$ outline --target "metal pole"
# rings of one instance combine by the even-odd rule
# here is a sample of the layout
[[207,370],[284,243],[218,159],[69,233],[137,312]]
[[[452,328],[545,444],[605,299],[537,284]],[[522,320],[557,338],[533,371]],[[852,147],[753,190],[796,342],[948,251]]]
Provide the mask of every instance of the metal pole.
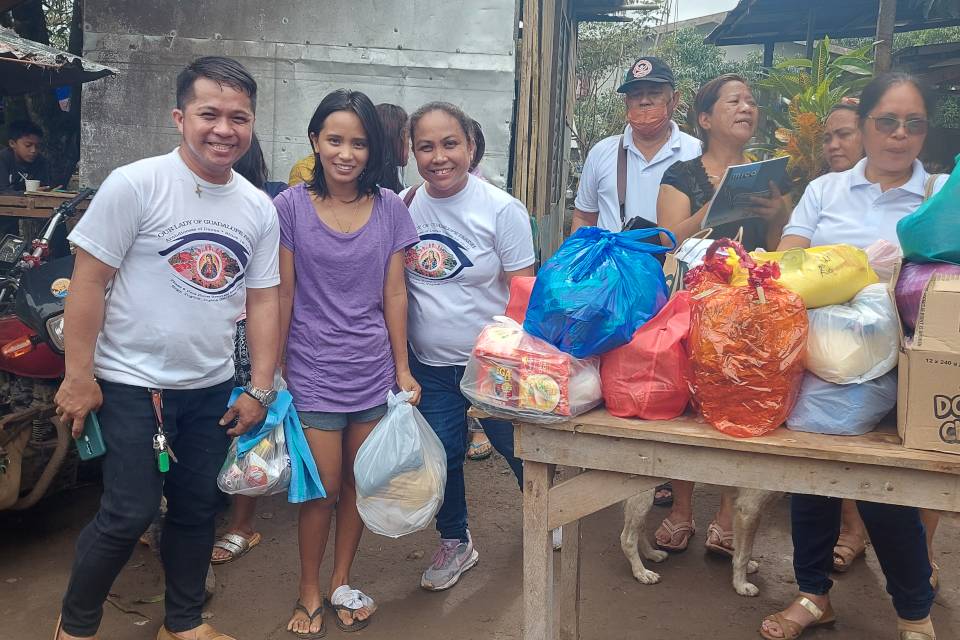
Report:
[[816,16],[814,9],[810,9],[808,16],[806,47],[806,58],[812,60],[813,56],[814,38],[814,31]]
[[877,23],[876,39],[880,43],[876,46],[874,71],[876,75],[889,71],[892,66],[892,53],[896,16],[896,0],[879,0],[879,11]]
[[763,66],[768,69],[773,67],[774,55],[774,49],[775,43],[772,41],[766,41],[764,44],[763,63]]

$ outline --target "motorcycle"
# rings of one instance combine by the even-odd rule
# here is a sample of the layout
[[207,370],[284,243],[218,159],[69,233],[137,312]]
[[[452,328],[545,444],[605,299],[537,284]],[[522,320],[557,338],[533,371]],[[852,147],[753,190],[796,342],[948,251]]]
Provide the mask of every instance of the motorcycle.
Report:
[[79,459],[68,428],[56,419],[53,398],[64,372],[63,312],[74,264],[66,238],[66,222],[76,216],[78,205],[93,194],[93,189],[85,189],[75,197],[58,206],[37,237],[30,242],[28,251],[24,251],[26,239],[8,233],[0,243],[0,414],[0,510],[22,510],[32,506],[45,495],[77,484]]

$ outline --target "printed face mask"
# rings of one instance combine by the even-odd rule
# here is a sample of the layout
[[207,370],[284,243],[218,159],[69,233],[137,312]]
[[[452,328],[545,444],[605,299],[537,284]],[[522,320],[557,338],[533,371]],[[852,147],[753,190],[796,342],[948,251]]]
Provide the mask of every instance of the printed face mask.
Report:
[[662,105],[642,106],[633,106],[628,109],[627,114],[627,120],[633,129],[635,131],[642,136],[651,136],[661,131],[663,127],[669,119],[670,115],[667,103]]

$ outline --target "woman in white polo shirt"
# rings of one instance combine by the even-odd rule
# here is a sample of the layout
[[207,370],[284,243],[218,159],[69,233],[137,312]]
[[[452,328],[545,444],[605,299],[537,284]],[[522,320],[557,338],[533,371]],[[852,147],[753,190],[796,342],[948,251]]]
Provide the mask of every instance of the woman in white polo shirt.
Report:
[[[880,238],[899,245],[895,224],[922,204],[926,192],[940,188],[947,178],[931,177],[917,159],[925,140],[933,99],[917,79],[904,73],[878,75],[862,92],[858,112],[865,155],[851,170],[823,175],[808,186],[784,231],[779,250],[848,242],[863,249]],[[887,580],[887,587],[898,615],[899,640],[935,640],[935,634],[929,615],[934,596],[925,530],[918,508],[858,501],[858,507]],[[794,547],[794,567],[800,595],[787,609],[765,618],[760,634],[769,640],[796,639],[808,627],[832,622],[835,618],[828,596],[832,583],[829,576],[833,565],[832,550],[841,525],[841,499],[793,494],[791,498],[791,518]]]

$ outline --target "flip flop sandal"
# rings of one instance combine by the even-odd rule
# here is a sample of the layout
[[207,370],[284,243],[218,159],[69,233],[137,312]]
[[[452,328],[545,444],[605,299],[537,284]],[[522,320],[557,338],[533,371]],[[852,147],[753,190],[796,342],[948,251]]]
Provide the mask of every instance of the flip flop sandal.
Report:
[[[212,625],[205,623],[196,629],[196,640],[237,640],[234,637],[217,631]],[[165,626],[162,626],[157,635],[157,640],[184,640],[182,636],[170,632]]]
[[692,520],[688,522],[682,522],[675,524],[667,517],[661,524],[656,533],[664,533],[669,536],[669,543],[664,544],[655,538],[656,546],[660,549],[676,553],[685,551],[688,547],[690,538],[696,533],[695,522]]
[[[360,590],[352,589],[347,585],[342,585],[334,591],[326,602],[335,612],[335,622],[340,630],[347,633],[359,631],[367,627],[371,621],[377,608],[375,601]],[[370,616],[362,620],[353,617],[355,612],[364,607],[370,609]],[[350,624],[345,624],[338,614],[342,611],[349,611],[354,621]]]
[[60,634],[62,630],[62,615],[59,615],[57,621],[56,626],[53,638],[53,640],[60,640]]
[[761,636],[767,640],[796,640],[808,629],[824,626],[832,626],[836,621],[836,617],[829,603],[826,610],[822,610],[814,603],[806,597],[800,597],[795,600],[816,619],[805,627],[785,617],[783,611],[768,616],[763,620],[777,623],[783,635],[778,637],[770,635],[761,626],[760,631]]
[[289,633],[303,640],[317,640],[324,637],[327,632],[324,618],[323,617],[325,604],[322,602],[318,608],[311,613],[305,607],[299,599],[293,609],[294,613],[299,611],[308,617],[308,623],[311,625],[318,615],[321,616],[321,626],[319,631],[315,633],[307,632],[298,632],[288,629]]
[[211,564],[217,565],[231,562],[240,558],[261,542],[262,538],[260,533],[256,532],[248,538],[236,533],[228,533],[221,536],[213,545],[214,549],[221,549],[227,552],[229,555],[223,558],[214,558],[211,553]]
[[467,458],[473,461],[479,461],[487,459],[492,455],[493,449],[492,445],[488,440],[481,442],[473,442],[469,443],[468,448]]
[[[671,483],[668,482],[656,487],[655,491],[654,506],[671,507],[674,501]],[[658,497],[655,495],[663,492],[669,492],[669,494]]]
[[855,560],[860,557],[864,556],[867,544],[865,540],[859,537],[849,534],[841,533],[834,547],[833,556],[833,571],[840,573],[844,573],[850,570]]
[[724,531],[715,520],[708,527],[706,540],[704,544],[705,548],[710,552],[730,558],[732,558],[734,553],[734,535],[732,531]]

